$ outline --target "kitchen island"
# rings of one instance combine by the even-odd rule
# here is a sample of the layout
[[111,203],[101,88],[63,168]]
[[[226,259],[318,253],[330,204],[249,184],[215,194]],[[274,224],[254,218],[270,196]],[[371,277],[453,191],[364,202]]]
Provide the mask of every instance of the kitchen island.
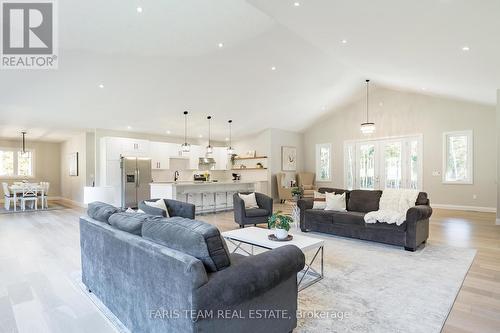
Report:
[[151,191],[151,198],[156,198],[173,199],[194,204],[196,207],[196,213],[206,213],[233,209],[233,194],[239,192],[254,191],[256,186],[256,182],[234,181],[220,181],[216,182],[210,181],[180,181],[176,182],[158,182],[150,183]]

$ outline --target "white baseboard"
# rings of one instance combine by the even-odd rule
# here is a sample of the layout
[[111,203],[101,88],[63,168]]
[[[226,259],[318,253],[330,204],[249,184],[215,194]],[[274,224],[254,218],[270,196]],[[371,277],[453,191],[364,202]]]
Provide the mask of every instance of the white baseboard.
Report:
[[496,221],[496,225],[500,225],[500,218],[497,218]]
[[453,210],[468,211],[483,212],[487,212],[496,213],[497,209],[494,207],[469,206],[462,205],[436,204],[431,202],[431,207],[434,208],[446,209]]
[[68,198],[60,197],[57,199],[55,199],[69,204],[72,205],[83,208],[87,208],[87,205],[83,203],[76,201],[73,200]]

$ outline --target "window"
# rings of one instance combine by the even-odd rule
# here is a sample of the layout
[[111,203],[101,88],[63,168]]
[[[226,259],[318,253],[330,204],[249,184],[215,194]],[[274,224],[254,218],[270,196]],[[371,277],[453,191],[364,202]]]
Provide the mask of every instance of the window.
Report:
[[332,177],[331,176],[331,144],[316,144],[316,181],[331,181]]
[[471,130],[467,131],[449,132],[443,134],[443,183],[460,184],[473,184],[473,134]]
[[0,148],[0,177],[33,177],[33,151],[26,151],[24,154],[16,149],[10,148]]
[[374,190],[390,188],[398,189],[399,188],[422,189],[422,141],[423,137],[420,135],[382,138],[376,138],[368,140],[349,140],[344,143],[344,185],[346,189],[357,189]]

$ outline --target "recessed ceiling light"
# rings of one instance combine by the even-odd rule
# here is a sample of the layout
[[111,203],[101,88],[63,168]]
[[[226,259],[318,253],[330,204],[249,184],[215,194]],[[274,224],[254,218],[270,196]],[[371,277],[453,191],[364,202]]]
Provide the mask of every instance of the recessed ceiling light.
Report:
[[103,85],[102,83],[97,86],[102,89],[104,88],[104,83]]
[[428,89],[426,87],[422,87],[421,89],[422,91],[426,91]]
[[227,137],[226,136],[225,141],[229,141],[229,138]]
[[138,13],[142,13],[143,12],[143,8],[139,6],[139,7],[136,8],[136,9]]
[[171,132],[172,131],[168,130],[167,129],[166,134],[171,134]]
[[219,44],[218,42],[218,47],[221,48],[225,45],[221,42]]
[[127,126],[127,130],[128,128],[129,130],[133,128],[131,126]]
[[381,107],[385,104],[383,102],[379,102],[379,106]]
[[323,111],[326,110],[326,106],[322,106],[322,109]]
[[275,71],[277,68],[274,66],[272,66],[271,69],[273,71]]
[[199,134],[199,138],[202,138],[204,136],[201,134]]
[[464,46],[463,45],[462,50],[466,52],[469,51],[470,51],[470,47],[468,46]]
[[298,2],[294,2],[294,6],[297,7],[301,6],[300,5],[300,3]]
[[342,39],[344,40],[341,40],[342,45],[343,44],[347,44],[347,40],[346,39]]

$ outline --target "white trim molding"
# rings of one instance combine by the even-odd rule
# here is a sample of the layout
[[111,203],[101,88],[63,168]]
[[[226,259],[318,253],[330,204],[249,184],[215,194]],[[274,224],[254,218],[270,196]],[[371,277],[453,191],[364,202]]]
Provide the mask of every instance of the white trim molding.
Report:
[[496,225],[500,225],[500,218],[497,218],[496,221]]
[[[481,212],[485,212],[496,213],[497,210],[496,207],[491,207],[471,206],[460,205],[442,204],[435,204],[431,202],[431,204],[430,204],[432,208],[445,209],[451,210],[468,211]],[[498,219],[497,219],[497,225],[498,223]]]
[[[446,184],[469,185],[474,184],[474,155],[473,130],[465,130],[461,131],[443,132],[443,152],[442,163],[442,184]],[[448,142],[449,137],[454,136],[467,136],[467,178],[462,180],[449,180],[446,178],[447,174],[448,158],[449,151]]]

